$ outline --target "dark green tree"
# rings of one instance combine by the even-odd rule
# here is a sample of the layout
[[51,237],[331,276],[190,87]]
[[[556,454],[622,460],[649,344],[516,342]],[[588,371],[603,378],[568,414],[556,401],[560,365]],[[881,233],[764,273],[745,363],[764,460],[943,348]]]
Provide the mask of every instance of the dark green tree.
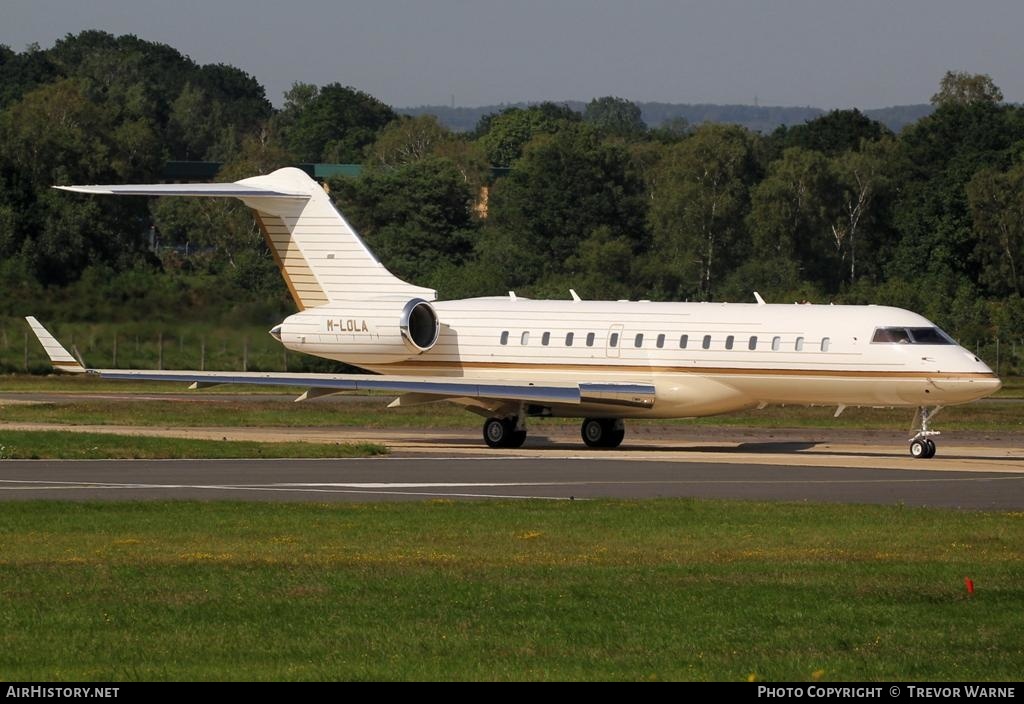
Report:
[[1024,112],[1019,108],[983,102],[941,106],[931,115],[903,131],[896,156],[900,193],[894,207],[894,225],[900,237],[886,272],[889,277],[908,277],[929,288],[937,299],[952,296],[965,285],[973,286],[983,278],[977,252],[977,232],[973,225],[967,195],[967,185],[977,172],[985,168],[1005,169],[1017,145],[1024,137]]
[[660,165],[649,213],[653,240],[651,254],[645,265],[645,275],[658,298],[712,300],[718,282],[753,254],[744,220],[749,209],[749,190],[757,175],[750,132],[738,127],[707,124],[696,129],[692,136],[670,147]]
[[287,148],[301,161],[310,162],[359,163],[363,161],[365,148],[374,142],[379,131],[397,117],[389,106],[361,91],[335,82],[320,89],[311,97],[303,86],[289,107],[294,113],[283,123],[283,135]]
[[931,103],[937,107],[953,105],[966,105],[978,103],[987,104],[1000,104],[1003,100],[1003,93],[995,84],[990,76],[986,74],[974,74],[958,71],[947,71],[940,83],[940,90],[932,96]]
[[967,194],[975,230],[978,238],[977,255],[981,265],[982,282],[996,295],[1003,296],[1012,293],[1019,297],[1024,293],[1024,163],[1018,163],[1005,172],[986,167],[977,172],[967,186]]
[[778,277],[778,272],[788,272],[796,278],[786,281],[775,280],[771,282],[782,289],[774,289],[766,283],[755,280],[749,282],[767,295],[781,294],[797,289],[802,280],[810,281],[823,288],[834,290],[840,275],[840,259],[830,226],[831,217],[837,206],[837,185],[829,168],[829,160],[819,152],[796,147],[786,149],[781,158],[771,163],[765,178],[754,187],[751,194],[751,207],[748,222],[758,263]]
[[490,164],[494,166],[507,167],[521,157],[526,144],[538,134],[552,134],[580,122],[581,118],[579,114],[569,108],[551,103],[542,103],[525,109],[515,107],[504,110],[500,113],[487,115],[482,118],[476,130],[477,138]]
[[605,239],[626,241],[634,255],[646,249],[648,238],[644,219],[646,208],[644,184],[623,146],[604,143],[594,130],[584,125],[576,125],[552,134],[537,135],[527,147],[522,158],[515,162],[509,175],[497,181],[491,194],[488,227],[496,232],[486,241],[490,246],[481,256],[504,256],[494,248],[516,251],[524,249],[529,253],[522,261],[533,266],[532,277],[535,281],[546,277],[572,275],[571,260],[578,255],[582,244],[599,228],[605,228]]
[[585,122],[595,127],[604,134],[629,139],[635,139],[643,136],[647,132],[647,127],[642,118],[640,108],[634,103],[625,99],[612,96],[607,96],[600,98],[594,98],[586,107],[583,118]]
[[429,157],[390,169],[368,171],[357,179],[338,177],[329,180],[331,193],[340,210],[350,221],[381,261],[395,274],[422,285],[431,285],[435,272],[442,264],[457,265],[465,261],[472,249],[477,223],[471,208],[475,196],[457,168],[447,159]]
[[835,156],[843,152],[859,150],[863,144],[877,141],[885,137],[892,137],[892,132],[882,124],[867,117],[857,109],[849,110],[834,110],[822,116],[793,127],[780,127],[772,134],[771,141],[778,150],[794,147],[817,151],[829,156]]

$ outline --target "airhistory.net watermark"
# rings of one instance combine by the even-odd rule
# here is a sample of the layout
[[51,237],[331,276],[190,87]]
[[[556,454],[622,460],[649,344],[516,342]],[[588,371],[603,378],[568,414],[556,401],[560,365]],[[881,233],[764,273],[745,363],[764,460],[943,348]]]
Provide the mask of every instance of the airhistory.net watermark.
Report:
[[70,699],[93,698],[118,698],[119,687],[66,687],[41,685],[23,686],[15,686],[11,685],[6,687],[6,698],[63,698]]

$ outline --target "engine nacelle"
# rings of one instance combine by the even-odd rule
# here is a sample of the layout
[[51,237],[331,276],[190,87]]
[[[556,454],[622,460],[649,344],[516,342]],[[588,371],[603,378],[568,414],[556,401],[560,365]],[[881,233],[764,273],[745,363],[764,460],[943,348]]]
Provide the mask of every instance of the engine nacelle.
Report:
[[271,331],[272,335],[291,350],[357,364],[398,362],[431,350],[439,340],[440,322],[434,307],[423,298],[407,299],[387,299],[351,302],[334,302],[292,315]]

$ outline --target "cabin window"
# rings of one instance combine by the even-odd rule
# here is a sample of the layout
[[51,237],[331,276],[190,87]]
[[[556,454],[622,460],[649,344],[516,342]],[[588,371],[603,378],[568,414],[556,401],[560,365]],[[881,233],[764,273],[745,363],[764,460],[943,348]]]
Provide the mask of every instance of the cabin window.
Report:
[[541,342],[543,346],[545,346],[549,345],[550,339],[550,332],[544,332],[542,335]]
[[613,347],[617,347],[619,339],[619,335],[617,332],[611,334],[609,340],[609,346],[615,348]]
[[500,338],[500,345],[507,345],[509,337],[509,331],[502,331]]
[[732,350],[734,345],[734,336],[732,335],[726,336],[725,347],[728,350]]
[[666,335],[664,334],[658,334],[656,341],[656,345],[659,349],[664,347]]
[[801,335],[795,339],[794,347],[796,351],[803,351],[804,339]]
[[750,336],[748,344],[748,350],[756,350],[757,346],[757,340],[758,340],[757,336]]
[[569,347],[573,346],[574,332],[567,332],[565,339],[565,346]]
[[779,351],[781,348],[781,336],[776,336],[772,338],[772,343],[771,347],[773,351]]
[[586,337],[586,345],[589,347],[593,347],[595,340],[595,332],[589,332]]
[[688,335],[685,334],[680,336],[679,347],[682,349],[686,349],[688,342]]
[[820,348],[822,352],[828,352],[830,344],[830,338],[824,337],[821,341]]
[[644,334],[639,332],[635,337],[634,343],[635,347],[639,348],[643,346]]
[[711,344],[711,335],[704,335],[702,343],[702,348],[706,350],[710,348]]
[[529,341],[529,331],[524,331],[521,335],[521,345],[527,345]]

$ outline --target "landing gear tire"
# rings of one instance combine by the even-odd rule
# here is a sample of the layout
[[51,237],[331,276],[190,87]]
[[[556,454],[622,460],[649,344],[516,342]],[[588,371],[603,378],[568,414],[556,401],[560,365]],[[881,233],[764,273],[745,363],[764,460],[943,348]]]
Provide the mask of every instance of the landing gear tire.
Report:
[[910,439],[910,453],[914,458],[923,459],[931,459],[936,453],[936,445],[930,436],[936,436],[940,434],[938,431],[930,430],[929,425],[931,419],[942,407],[936,407],[930,411],[925,407],[920,407],[914,421],[915,425],[920,419],[920,425],[915,436]]
[[588,447],[605,449],[619,447],[624,437],[625,430],[618,419],[604,419],[586,418],[581,425],[581,436],[584,442]]
[[492,448],[518,448],[524,444],[527,434],[527,430],[516,430],[517,418],[488,418],[483,425],[483,437],[487,445]]
[[910,445],[910,453],[914,458],[921,459],[929,459],[935,456],[936,450],[936,444],[929,438],[914,439]]

